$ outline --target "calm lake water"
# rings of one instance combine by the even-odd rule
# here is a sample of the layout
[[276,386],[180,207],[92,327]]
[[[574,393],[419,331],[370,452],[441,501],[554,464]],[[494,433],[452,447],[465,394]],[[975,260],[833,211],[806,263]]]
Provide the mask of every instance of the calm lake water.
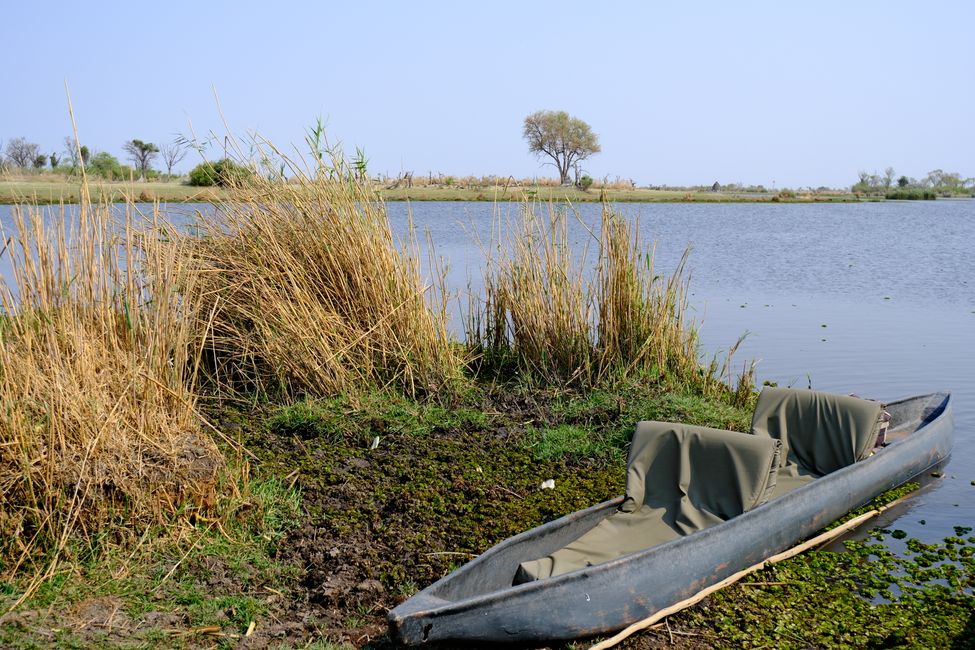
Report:
[[[889,523],[929,542],[953,533],[954,525],[975,526],[975,409],[975,255],[975,200],[941,200],[933,202],[900,202],[849,204],[627,204],[619,206],[620,213],[639,221],[644,243],[656,243],[656,271],[670,273],[688,244],[692,247],[690,262],[693,315],[698,320],[706,355],[722,352],[744,332],[749,332],[735,359],[758,359],[758,380],[890,400],[927,391],[950,390],[955,400],[956,444],[943,478],[935,480]],[[425,202],[388,204],[393,231],[404,234],[410,209],[417,229],[428,231],[449,268],[448,282],[455,293],[453,326],[459,334],[468,286],[478,292],[484,253],[475,240],[489,241],[493,223],[518,216],[519,204]],[[573,207],[581,222],[597,228],[600,206],[585,204]],[[592,239],[584,227],[574,221],[571,238],[580,249]],[[0,224],[10,229],[10,206],[0,206]],[[173,206],[173,211],[186,214],[207,206]]]

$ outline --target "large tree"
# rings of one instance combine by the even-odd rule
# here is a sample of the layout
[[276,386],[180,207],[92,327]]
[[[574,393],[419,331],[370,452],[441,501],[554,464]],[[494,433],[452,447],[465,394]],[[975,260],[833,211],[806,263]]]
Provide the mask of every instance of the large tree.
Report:
[[538,111],[525,118],[524,123],[523,136],[528,143],[530,151],[540,157],[550,157],[559,174],[562,185],[568,184],[570,170],[577,169],[578,163],[593,154],[601,151],[597,136],[586,122],[571,116],[566,111]]
[[30,142],[22,137],[10,139],[6,146],[6,155],[13,165],[20,168],[30,168],[40,153],[38,144]]
[[154,144],[149,142],[145,142],[137,139],[134,139],[123,144],[123,150],[128,154],[134,165],[140,171],[140,177],[145,178],[147,172],[151,167],[152,161],[159,152],[159,148]]

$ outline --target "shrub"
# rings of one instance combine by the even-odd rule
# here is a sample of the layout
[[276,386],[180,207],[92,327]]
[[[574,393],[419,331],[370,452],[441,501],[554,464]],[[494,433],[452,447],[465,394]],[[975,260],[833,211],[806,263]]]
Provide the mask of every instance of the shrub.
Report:
[[106,152],[99,152],[93,156],[87,166],[90,174],[110,180],[120,179],[124,178],[123,174],[123,170],[118,159]]
[[579,180],[578,186],[584,192],[589,190],[593,184],[593,179],[588,175],[583,175]]
[[225,187],[239,185],[252,175],[252,171],[230,159],[223,159],[212,163],[207,161],[196,166],[189,174],[189,185],[194,186],[218,186]]
[[916,188],[914,189],[899,189],[886,192],[885,198],[889,200],[936,200],[936,194],[933,190]]

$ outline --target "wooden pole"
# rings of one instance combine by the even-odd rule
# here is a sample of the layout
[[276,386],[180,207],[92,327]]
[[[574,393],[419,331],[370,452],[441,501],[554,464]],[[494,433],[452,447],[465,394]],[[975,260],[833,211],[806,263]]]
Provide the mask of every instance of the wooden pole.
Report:
[[869,511],[854,518],[835,528],[820,534],[798,545],[764,560],[738,572],[684,600],[656,612],[649,617],[631,625],[615,635],[592,646],[589,650],[606,650],[615,646],[637,632],[649,628],[662,619],[695,604],[714,592],[718,591],[763,568],[790,558],[812,548],[825,544],[907,499],[907,495],[886,505]]

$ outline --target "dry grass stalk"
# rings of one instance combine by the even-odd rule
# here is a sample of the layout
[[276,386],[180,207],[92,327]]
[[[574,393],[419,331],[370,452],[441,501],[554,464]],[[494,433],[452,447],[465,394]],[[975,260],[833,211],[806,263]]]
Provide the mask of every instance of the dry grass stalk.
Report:
[[[496,234],[484,276],[485,295],[482,303],[473,299],[468,316],[467,341],[474,352],[500,358],[512,358],[526,375],[544,382],[586,385],[632,377],[660,380],[666,377],[708,393],[728,393],[728,387],[719,380],[728,369],[701,365],[696,324],[686,318],[689,278],[686,268],[689,251],[685,252],[669,278],[655,274],[653,249],[644,253],[634,226],[604,206],[598,238],[598,256],[592,269],[587,262],[588,246],[570,246],[567,215],[550,204],[546,215],[540,215],[532,205],[524,205],[521,222],[507,228],[514,234],[504,241]],[[739,384],[742,395],[751,394]]]
[[642,253],[638,234],[625,219],[604,207],[601,228],[600,266],[597,272],[598,286],[596,300],[598,307],[597,337],[602,373],[625,377],[633,373],[656,376],[672,373],[684,381],[696,376],[699,368],[698,338],[695,324],[685,319],[690,278],[685,267],[690,251],[686,249],[670,278],[655,274],[653,248],[648,253]]
[[420,258],[414,236],[399,246],[392,236],[384,205],[339,158],[309,174],[297,170],[290,183],[256,174],[230,191],[230,199],[219,204],[215,218],[208,218],[199,225],[202,236],[183,237],[190,255],[186,269],[200,284],[204,301],[201,316],[212,320],[212,329],[205,344],[205,359],[210,376],[224,389],[255,389],[275,394],[322,396],[379,385],[396,385],[413,394],[441,391],[457,377],[462,363],[447,334],[446,298],[440,283],[428,288],[419,267]]
[[467,339],[472,348],[494,354],[513,353],[521,369],[530,377],[554,384],[589,379],[589,369],[594,359],[594,342],[591,327],[592,307],[589,287],[585,274],[585,251],[579,252],[583,262],[575,262],[569,240],[567,215],[550,203],[546,216],[539,215],[532,204],[523,205],[521,223],[509,225],[507,230],[512,233],[504,242],[497,234],[486,265],[484,279],[485,303],[472,305],[469,315]]
[[157,237],[136,233],[130,211],[121,227],[111,221],[110,206],[82,204],[77,215],[65,208],[16,207],[14,233],[5,233],[11,278],[0,286],[0,415],[0,573],[9,574],[21,566],[46,562],[48,575],[71,542],[94,538],[110,521],[118,532],[158,520],[189,503],[210,504],[221,457],[210,439],[202,435],[193,409],[195,400],[190,385],[196,360],[190,346],[194,287],[178,284],[180,256],[172,245],[160,246]]

